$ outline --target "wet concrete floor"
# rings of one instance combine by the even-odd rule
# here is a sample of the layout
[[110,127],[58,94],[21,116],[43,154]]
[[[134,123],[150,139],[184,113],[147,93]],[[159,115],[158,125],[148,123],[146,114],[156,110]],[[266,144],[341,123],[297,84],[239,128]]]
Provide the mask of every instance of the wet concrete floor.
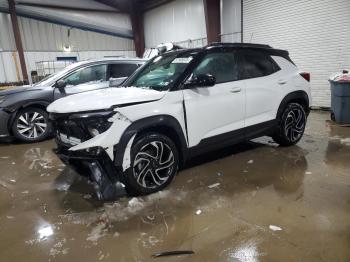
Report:
[[[123,198],[111,203],[101,203],[94,198],[91,186],[63,165],[51,151],[54,145],[53,140],[35,144],[0,144],[0,261],[29,261],[209,261],[350,261],[350,127],[339,127],[328,121],[329,113],[312,112],[305,135],[299,145],[288,148],[279,148],[266,137],[206,155],[191,161],[166,190],[149,196],[137,198]],[[163,258],[150,258],[153,253],[171,250],[193,250],[196,254]]]

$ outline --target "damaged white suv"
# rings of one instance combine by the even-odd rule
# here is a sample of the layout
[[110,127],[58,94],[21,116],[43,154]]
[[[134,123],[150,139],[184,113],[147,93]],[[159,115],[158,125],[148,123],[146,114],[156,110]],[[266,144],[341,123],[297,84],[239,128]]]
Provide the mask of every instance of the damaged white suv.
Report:
[[98,196],[103,199],[113,198],[118,182],[124,184],[128,192],[134,194],[148,194],[162,189],[168,185],[174,177],[179,167],[189,158],[204,152],[231,145],[241,141],[267,135],[283,146],[295,145],[301,138],[305,128],[307,116],[309,112],[310,96],[309,73],[299,73],[297,68],[291,60],[287,51],[274,49],[266,45],[230,43],[218,43],[197,49],[183,49],[167,52],[154,58],[137,71],[119,88],[99,90],[70,96],[53,102],[48,108],[55,129],[57,146],[56,152],[62,161],[72,167],[79,173],[88,177],[98,189]]

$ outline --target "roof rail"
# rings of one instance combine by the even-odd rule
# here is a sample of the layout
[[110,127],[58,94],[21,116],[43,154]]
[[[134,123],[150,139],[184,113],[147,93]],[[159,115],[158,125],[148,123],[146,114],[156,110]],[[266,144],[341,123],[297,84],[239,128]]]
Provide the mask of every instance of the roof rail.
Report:
[[213,42],[215,43],[208,44],[205,48],[214,47],[221,47],[219,46],[226,47],[224,46],[233,47],[240,47],[263,48],[267,49],[268,48],[273,48],[269,45],[262,44],[248,43],[241,43],[237,42],[233,43],[217,42]]

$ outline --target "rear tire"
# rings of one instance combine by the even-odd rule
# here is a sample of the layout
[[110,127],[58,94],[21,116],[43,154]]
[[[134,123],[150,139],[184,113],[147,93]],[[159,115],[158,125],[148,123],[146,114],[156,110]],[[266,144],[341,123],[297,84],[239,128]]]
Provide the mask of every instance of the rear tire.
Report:
[[303,106],[297,103],[289,103],[286,107],[281,115],[278,120],[278,127],[275,134],[272,136],[273,140],[281,146],[289,146],[294,145],[299,142],[303,135],[305,129],[307,117]]
[[139,137],[134,143],[131,149],[131,166],[124,172],[126,190],[129,195],[141,195],[150,194],[162,190],[171,183],[177,172],[179,163],[178,151],[173,141],[166,136],[156,133],[149,133]]
[[48,113],[40,108],[30,107],[31,108],[26,108],[19,111],[15,117],[12,127],[12,131],[15,138],[16,138],[22,142],[28,143],[35,142],[39,142],[44,140],[48,138],[51,132],[51,125],[49,122]]

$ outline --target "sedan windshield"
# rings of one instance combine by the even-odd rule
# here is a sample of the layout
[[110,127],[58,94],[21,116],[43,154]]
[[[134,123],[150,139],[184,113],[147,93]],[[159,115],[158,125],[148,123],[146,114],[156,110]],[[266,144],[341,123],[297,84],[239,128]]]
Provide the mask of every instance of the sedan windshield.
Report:
[[154,59],[150,62],[138,73],[129,80],[125,85],[129,86],[146,88],[150,88],[159,91],[164,91],[170,89],[175,83],[185,70],[196,54],[194,52],[189,54],[172,54],[163,56],[159,56]]

